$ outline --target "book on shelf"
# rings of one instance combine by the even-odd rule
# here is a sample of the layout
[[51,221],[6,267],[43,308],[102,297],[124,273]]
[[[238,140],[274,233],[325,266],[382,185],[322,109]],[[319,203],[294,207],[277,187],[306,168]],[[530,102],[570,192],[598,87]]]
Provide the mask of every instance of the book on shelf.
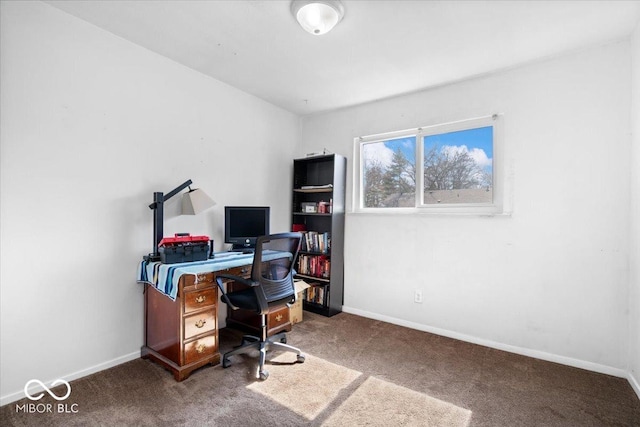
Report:
[[297,273],[303,275],[321,278],[325,279],[329,279],[330,277],[331,262],[329,257],[322,255],[315,255],[301,254],[298,258],[298,264]]
[[306,289],[304,299],[308,302],[323,305],[325,300],[325,297],[328,292],[326,286],[313,285]]
[[326,232],[322,233],[314,231],[302,231],[303,236],[301,248],[302,251],[311,252],[317,252],[321,253],[326,254],[330,253],[330,249],[331,243],[330,233]]

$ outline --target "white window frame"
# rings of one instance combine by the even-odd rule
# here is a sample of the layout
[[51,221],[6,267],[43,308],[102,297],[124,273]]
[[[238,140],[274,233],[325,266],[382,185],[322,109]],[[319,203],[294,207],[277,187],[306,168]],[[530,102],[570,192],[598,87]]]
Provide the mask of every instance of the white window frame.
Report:
[[[359,213],[400,214],[414,213],[429,214],[460,214],[483,215],[495,215],[503,213],[504,188],[503,117],[497,113],[493,115],[399,131],[354,138],[354,175],[353,212]],[[479,128],[493,126],[492,193],[492,203],[442,204],[423,204],[424,190],[424,137],[432,135]],[[362,165],[363,148],[366,144],[383,142],[388,140],[416,136],[416,199],[414,207],[395,207],[373,208],[363,206],[364,184]]]

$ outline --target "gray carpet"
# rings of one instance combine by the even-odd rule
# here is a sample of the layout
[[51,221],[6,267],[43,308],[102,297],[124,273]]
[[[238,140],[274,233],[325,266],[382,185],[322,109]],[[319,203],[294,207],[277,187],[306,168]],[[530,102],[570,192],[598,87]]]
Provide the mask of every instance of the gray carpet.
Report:
[[[76,413],[26,413],[16,411],[16,405],[32,403],[26,399],[0,407],[0,426],[266,426],[481,426],[640,426],[640,401],[626,380],[525,357],[343,313],[328,319],[305,311],[303,322],[294,326],[288,342],[303,349],[307,356],[305,364],[294,363],[295,355],[275,352],[269,363],[270,378],[264,382],[254,380],[256,358],[238,355],[227,370],[219,366],[202,368],[178,384],[171,374],[149,360],[135,360],[72,382],[72,394],[65,402],[67,406],[75,404]],[[221,330],[221,347],[226,351],[239,342],[239,334],[232,330]],[[56,401],[46,394],[39,403],[57,405]]]

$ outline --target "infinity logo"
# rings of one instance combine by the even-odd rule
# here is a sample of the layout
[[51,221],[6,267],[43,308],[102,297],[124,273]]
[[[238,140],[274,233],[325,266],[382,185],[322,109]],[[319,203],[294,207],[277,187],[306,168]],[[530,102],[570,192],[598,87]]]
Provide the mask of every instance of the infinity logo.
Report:
[[50,396],[59,401],[65,400],[70,396],[71,392],[71,388],[70,384],[66,381],[62,379],[57,379],[51,383],[51,387],[61,384],[65,384],[67,388],[67,391],[65,395],[61,397],[59,397],[55,394],[43,383],[39,380],[35,379],[32,379],[25,384],[24,390],[26,397],[32,400],[40,400],[44,396],[44,392],[34,396],[31,395],[28,390],[29,386],[33,383],[37,384],[45,390]]

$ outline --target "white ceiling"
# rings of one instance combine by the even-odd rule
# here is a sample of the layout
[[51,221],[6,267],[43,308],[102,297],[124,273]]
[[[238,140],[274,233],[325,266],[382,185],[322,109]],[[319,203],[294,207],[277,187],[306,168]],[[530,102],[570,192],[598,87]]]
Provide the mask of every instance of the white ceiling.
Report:
[[332,32],[322,36],[310,35],[300,28],[291,14],[289,0],[215,0],[211,1],[171,0],[74,1],[46,1],[52,5],[121,37],[297,114],[303,115],[345,107],[441,85],[595,45],[623,39],[629,36],[640,19],[640,1],[464,1],[344,0],[345,17]]

